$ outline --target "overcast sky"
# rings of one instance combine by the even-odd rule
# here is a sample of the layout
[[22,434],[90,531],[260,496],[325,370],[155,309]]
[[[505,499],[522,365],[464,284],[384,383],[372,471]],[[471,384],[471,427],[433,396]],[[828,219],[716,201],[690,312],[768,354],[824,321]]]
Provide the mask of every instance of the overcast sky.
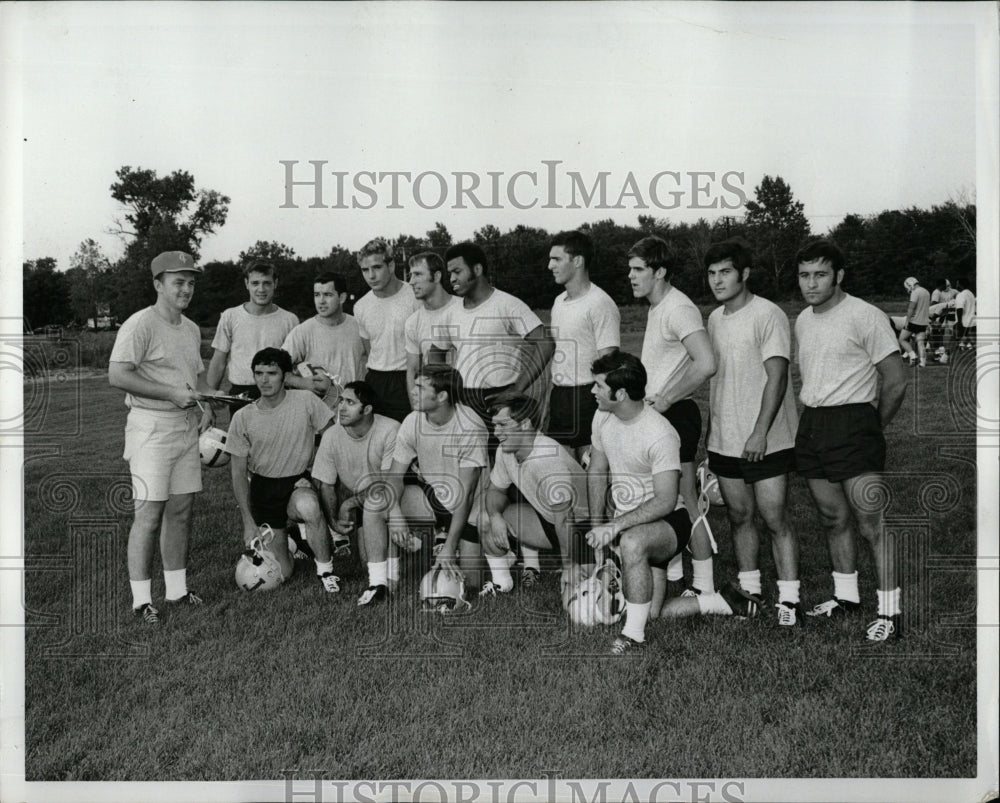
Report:
[[[504,230],[520,223],[556,230],[610,217],[626,223],[645,213],[678,221],[742,213],[742,209],[691,209],[692,204],[740,204],[739,193],[723,188],[722,173],[749,198],[765,173],[785,177],[819,233],[849,214],[936,204],[975,188],[976,38],[970,22],[983,8],[970,5],[619,4],[477,5],[423,3],[399,5],[129,4],[5,4],[5,42],[5,125],[23,149],[23,259],[55,256],[63,269],[81,241],[93,236],[113,259],[124,246],[108,232],[120,210],[108,193],[120,165],[191,172],[198,187],[216,189],[232,198],[227,224],[203,243],[202,259],[231,259],[258,239],[282,241],[304,256],[326,254],[335,243],[355,250],[373,235],[421,234],[441,220],[458,240],[490,222]],[[286,210],[283,160],[297,160],[296,180],[314,176],[308,160],[324,160],[324,202],[337,203],[334,171],[345,173],[342,209],[310,209],[312,189],[297,187]],[[608,205],[615,205],[632,172],[638,192],[621,198],[622,209],[570,208],[573,171],[588,189],[606,171]],[[376,187],[377,197],[351,190],[361,171],[441,174],[424,176],[418,192],[402,177],[394,210],[388,178]],[[477,197],[493,209],[456,209],[456,170],[482,177]],[[661,204],[676,196],[679,209],[656,209],[648,185],[665,170],[656,188]],[[545,160],[556,160],[556,198],[549,199]],[[692,194],[690,172],[715,172],[698,180],[703,193]],[[506,186],[518,170],[537,173],[538,190],[523,176]],[[495,203],[486,172],[502,173]]]

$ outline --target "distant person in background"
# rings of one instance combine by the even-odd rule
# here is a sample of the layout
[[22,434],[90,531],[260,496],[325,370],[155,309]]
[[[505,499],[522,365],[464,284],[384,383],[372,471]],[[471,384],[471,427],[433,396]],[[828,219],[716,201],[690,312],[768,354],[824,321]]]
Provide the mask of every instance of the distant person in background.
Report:
[[955,318],[956,319],[953,301],[958,292],[951,287],[947,279],[942,278],[937,280],[936,286],[930,297],[930,318],[931,322],[927,342],[927,348],[933,352],[934,358],[940,362],[947,362],[947,353],[953,339]]
[[425,363],[446,363],[448,351],[437,344],[443,339],[443,331],[450,310],[453,305],[461,304],[461,300],[447,291],[444,284],[446,269],[444,261],[438,254],[429,251],[416,254],[409,259],[408,264],[410,273],[409,282],[419,306],[405,321],[406,378],[408,392],[412,394],[416,374]]
[[[930,293],[920,285],[916,277],[909,277],[904,282],[904,287],[909,294],[909,304],[906,317],[906,325],[899,337],[899,343],[903,351],[903,358],[909,360],[911,365],[917,364],[921,367],[926,367],[926,344],[927,330],[930,323]],[[910,339],[915,339],[917,348],[915,352]]]
[[976,332],[976,300],[973,289],[968,279],[960,278],[955,281],[958,293],[954,301],[957,318],[955,330],[955,340],[956,348],[965,350],[974,348]]

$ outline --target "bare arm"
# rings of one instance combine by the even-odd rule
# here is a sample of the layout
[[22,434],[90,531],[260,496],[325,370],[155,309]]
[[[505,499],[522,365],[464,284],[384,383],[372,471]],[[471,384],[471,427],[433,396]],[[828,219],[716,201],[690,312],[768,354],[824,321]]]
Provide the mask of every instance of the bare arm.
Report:
[[606,454],[592,447],[591,454],[591,459],[587,474],[588,501],[590,517],[593,523],[602,522],[606,519],[606,496],[609,479],[609,462]]
[[679,380],[670,387],[661,388],[659,393],[653,399],[653,406],[659,412],[665,412],[673,403],[687,398],[715,374],[717,368],[713,351],[706,331],[702,329],[688,335],[682,342],[691,360]]
[[525,336],[521,343],[521,369],[514,382],[513,389],[519,392],[525,392],[542,373],[552,358],[555,348],[555,344],[551,334],[540,324]]
[[214,390],[218,390],[225,374],[229,359],[229,353],[215,349],[207,371],[206,384],[209,389]]
[[882,427],[886,427],[896,415],[904,399],[908,382],[908,374],[903,365],[901,355],[896,351],[882,360],[875,366],[879,374],[880,380],[880,389],[878,405],[878,412]]
[[767,378],[762,394],[760,410],[754,427],[744,447],[743,458],[751,462],[762,460],[766,453],[766,438],[786,393],[788,373],[788,361],[785,357],[776,356],[766,359],[763,364]]
[[651,498],[634,509],[615,518],[610,522],[616,535],[623,530],[662,519],[676,508],[680,472],[676,470],[659,472],[652,477],[654,492]]
[[412,395],[415,385],[416,374],[419,367],[420,355],[416,354],[407,353],[406,358],[406,383],[408,393]]
[[145,379],[138,374],[135,364],[128,362],[110,362],[108,372],[109,384],[113,387],[123,390],[133,395],[170,402],[179,408],[184,409],[196,405],[196,392],[192,389],[172,386]]
[[243,543],[247,546],[257,533],[257,528],[251,513],[249,503],[249,481],[247,471],[247,456],[232,455],[230,463],[232,483],[234,496],[240,513],[243,525]]

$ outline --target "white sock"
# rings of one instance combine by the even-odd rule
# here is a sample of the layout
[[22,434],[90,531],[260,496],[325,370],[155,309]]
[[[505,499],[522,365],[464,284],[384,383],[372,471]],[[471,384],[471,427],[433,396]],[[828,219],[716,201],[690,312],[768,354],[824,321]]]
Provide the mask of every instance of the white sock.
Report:
[[693,573],[692,586],[704,593],[710,594],[715,592],[713,572],[713,558],[710,557],[704,560],[692,559],[692,565]]
[[400,576],[400,558],[391,556],[387,558],[387,579],[393,581],[398,581]]
[[322,563],[314,559],[316,567],[316,574],[320,577],[328,573],[333,573],[333,561]]
[[151,604],[151,579],[148,580],[130,581],[133,600],[133,609],[137,609],[146,604]]
[[878,604],[878,612],[879,616],[896,616],[901,614],[901,587],[897,587],[889,591],[877,590]]
[[637,642],[645,642],[644,632],[651,608],[651,602],[641,604],[630,602],[626,600],[627,605],[626,612],[626,621],[622,631],[622,635],[626,636]]
[[187,594],[186,576],[186,569],[181,569],[177,570],[163,570],[166,588],[166,592],[165,596],[168,601],[178,600]]
[[539,552],[531,547],[522,546],[521,547],[524,568],[531,568],[540,573],[540,565]]
[[369,586],[387,585],[387,560],[380,562],[368,562],[367,565],[369,577]]
[[667,569],[667,580],[676,582],[683,580],[683,555],[679,553],[669,561]]
[[858,587],[858,572],[848,573],[839,573],[834,571],[832,574],[834,582],[834,596],[842,600],[856,603],[860,603],[860,597]]
[[798,604],[800,601],[800,580],[788,581],[777,580],[777,584],[779,596],[779,602],[787,602],[791,604]]
[[510,571],[510,567],[512,563],[513,554],[509,552],[500,556],[495,556],[487,555],[486,559],[490,569],[493,582],[504,591],[510,591],[513,587],[513,579]]
[[759,595],[762,593],[761,574],[759,570],[754,570],[750,571],[742,571],[738,573],[738,581],[741,588],[751,594]]
[[702,593],[696,597],[700,614],[732,615],[734,613],[720,593]]

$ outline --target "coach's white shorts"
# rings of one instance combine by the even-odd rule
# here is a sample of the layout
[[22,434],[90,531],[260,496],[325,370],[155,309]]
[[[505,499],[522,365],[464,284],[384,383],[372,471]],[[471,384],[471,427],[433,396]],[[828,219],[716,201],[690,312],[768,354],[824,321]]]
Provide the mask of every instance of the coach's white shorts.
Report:
[[170,495],[193,493],[202,491],[201,470],[198,442],[198,417],[192,412],[153,411],[133,408],[129,413],[125,431],[124,459],[129,462],[135,500],[148,501],[167,501]]

